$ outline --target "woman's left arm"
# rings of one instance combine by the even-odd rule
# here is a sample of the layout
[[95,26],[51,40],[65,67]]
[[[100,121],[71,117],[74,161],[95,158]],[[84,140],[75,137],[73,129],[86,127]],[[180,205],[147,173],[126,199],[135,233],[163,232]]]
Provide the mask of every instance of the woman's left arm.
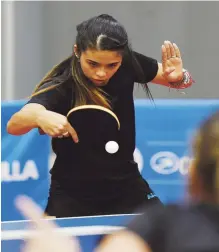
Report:
[[169,41],[165,41],[163,45],[162,46],[162,63],[158,63],[158,69],[157,73],[155,77],[151,82],[155,84],[158,84],[166,86],[173,88],[182,89],[190,87],[194,82],[191,75],[188,70],[184,69],[180,51],[177,45],[174,42],[173,44]]

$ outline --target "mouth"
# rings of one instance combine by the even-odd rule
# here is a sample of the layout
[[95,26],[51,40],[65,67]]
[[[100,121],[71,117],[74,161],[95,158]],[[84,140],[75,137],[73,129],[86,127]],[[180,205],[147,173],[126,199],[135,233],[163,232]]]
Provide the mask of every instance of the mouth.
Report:
[[101,82],[106,82],[106,80],[94,79],[93,80],[93,81],[103,83]]
[[96,79],[92,79],[92,82],[98,85],[106,85],[108,81],[109,80],[102,80]]

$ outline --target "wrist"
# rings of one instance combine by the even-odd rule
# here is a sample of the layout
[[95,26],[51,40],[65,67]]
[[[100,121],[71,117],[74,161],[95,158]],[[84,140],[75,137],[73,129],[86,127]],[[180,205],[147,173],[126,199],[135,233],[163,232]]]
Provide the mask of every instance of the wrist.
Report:
[[34,123],[36,128],[40,128],[41,127],[42,117],[43,117],[42,114],[42,112],[43,114],[45,110],[44,109],[42,110],[35,111],[35,118]]
[[170,87],[175,88],[182,89],[190,87],[195,81],[193,80],[191,74],[187,71],[189,70],[183,69],[182,74],[182,79],[180,81],[174,82],[169,82],[170,86]]

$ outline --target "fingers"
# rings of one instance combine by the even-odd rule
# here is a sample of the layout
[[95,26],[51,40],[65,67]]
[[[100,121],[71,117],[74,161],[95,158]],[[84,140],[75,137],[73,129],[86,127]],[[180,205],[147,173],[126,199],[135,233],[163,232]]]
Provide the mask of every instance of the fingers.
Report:
[[170,41],[164,41],[164,44],[162,46],[162,55],[165,51],[166,57],[165,59],[167,60],[171,58],[179,57],[180,58],[181,56],[180,51],[178,47],[175,43],[171,43]]
[[180,51],[178,47],[175,43],[171,43],[170,41],[164,41],[164,43],[162,46],[162,60],[163,74],[164,76],[168,75],[174,71],[175,69],[173,66],[176,61],[174,60],[177,58],[181,58],[181,56]]
[[168,60],[167,55],[167,51],[165,46],[163,44],[162,47],[162,63],[163,69],[166,69],[167,67],[167,58]]
[[[79,140],[76,132],[71,126],[67,120],[67,118],[65,124],[61,125],[60,124],[58,128],[59,132],[59,136],[58,137],[60,138],[67,137],[71,136],[72,137],[74,142],[77,143],[78,143]],[[61,136],[60,134],[61,132]]]
[[47,134],[52,137],[62,138],[66,138],[70,136],[72,137],[75,143],[78,143],[79,141],[76,131],[71,126],[68,122],[66,124],[62,125],[60,125],[52,129],[47,131]]
[[62,138],[65,137],[63,138],[69,137],[70,134],[69,133],[67,129],[68,125],[68,124],[67,120],[66,123],[64,125],[60,124],[57,128],[55,132],[55,133],[58,138]]
[[26,239],[22,249],[23,252],[46,252],[50,251],[57,252],[63,251],[68,252],[73,252],[71,251],[81,252],[79,240],[75,238],[68,235],[63,236],[57,232],[58,226],[53,221],[49,221],[42,218],[42,210],[33,200],[26,196],[18,196],[15,201],[16,206],[24,216],[25,218],[31,220],[33,223],[33,227],[31,224],[31,228],[35,232],[27,239]]
[[59,124],[59,125],[52,129],[51,135],[54,137],[63,138],[69,137],[70,135],[68,128],[69,130],[69,124],[67,120],[66,118],[66,120],[63,124]]
[[43,220],[43,212],[41,208],[36,204],[30,198],[26,196],[18,196],[15,201],[15,204],[18,210],[22,213],[25,218],[34,222],[35,226],[35,228],[39,229],[43,229],[42,230],[46,228],[46,229],[51,228],[55,225],[50,222],[50,223],[45,220]]
[[75,130],[74,129],[70,124],[70,122],[69,124],[68,122],[67,129],[69,133],[73,139],[74,142],[77,143],[79,142],[78,136]]
[[52,137],[56,137],[61,138],[66,137],[64,138],[71,136],[76,144],[77,142],[78,144],[79,140],[76,131],[72,128],[67,119],[66,116],[53,112],[49,111],[45,111],[44,113],[43,120],[41,120],[40,127],[45,133]]
[[64,134],[63,132],[63,137],[69,137],[70,135],[68,131],[67,130]]
[[174,43],[173,42],[174,51],[175,49],[176,57],[177,57],[181,58],[181,54],[179,49],[177,45]]
[[70,136],[70,133],[67,131],[63,133],[60,135],[60,134],[56,137],[61,138],[66,138]]
[[74,142],[77,143],[79,142],[78,136],[76,132],[73,127],[72,127],[68,121],[65,121],[67,122],[63,125],[60,125],[59,129],[58,127],[59,132],[59,136],[58,137],[60,138],[67,137],[71,136]]
[[172,44],[168,41],[164,41],[164,45],[166,49],[167,55],[168,60],[170,57],[171,59],[171,51],[170,44]]
[[174,48],[172,43],[169,42],[170,54],[171,59],[172,58],[176,57],[176,55],[175,48]]
[[37,206],[34,205],[34,204],[29,197],[25,196],[18,196],[15,201],[15,204],[16,206],[26,219],[31,220],[38,220],[42,215],[41,216],[42,212],[41,209]]

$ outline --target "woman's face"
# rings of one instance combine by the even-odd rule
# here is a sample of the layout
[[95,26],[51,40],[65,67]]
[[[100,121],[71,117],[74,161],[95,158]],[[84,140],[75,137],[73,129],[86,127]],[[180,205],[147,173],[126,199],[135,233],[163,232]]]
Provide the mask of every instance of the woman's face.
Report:
[[86,77],[92,81],[96,86],[102,86],[106,85],[112,76],[114,75],[121,65],[122,61],[122,56],[119,52],[113,51],[101,50],[97,50],[87,49],[86,51],[81,53],[80,61],[81,67]]

